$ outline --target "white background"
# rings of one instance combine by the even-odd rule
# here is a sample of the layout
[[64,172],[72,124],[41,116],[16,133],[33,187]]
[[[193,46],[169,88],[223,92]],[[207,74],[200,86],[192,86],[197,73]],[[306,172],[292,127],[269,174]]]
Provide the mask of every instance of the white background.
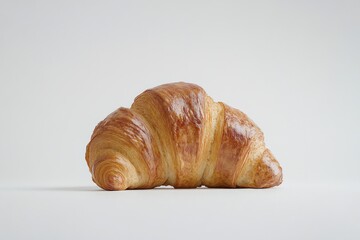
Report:
[[[360,127],[360,1],[0,1],[0,6],[0,239],[68,239],[75,238],[100,239],[104,237],[119,239],[192,239],[254,238],[303,239],[360,239],[360,161],[359,157]],[[93,183],[84,158],[85,147],[96,124],[119,106],[129,107],[136,95],[149,88],[165,83],[178,81],[192,82],[201,86],[217,101],[222,101],[245,112],[258,124],[265,134],[266,142],[283,167],[284,182],[280,187],[266,190],[236,189],[155,190],[116,192],[99,191]]]

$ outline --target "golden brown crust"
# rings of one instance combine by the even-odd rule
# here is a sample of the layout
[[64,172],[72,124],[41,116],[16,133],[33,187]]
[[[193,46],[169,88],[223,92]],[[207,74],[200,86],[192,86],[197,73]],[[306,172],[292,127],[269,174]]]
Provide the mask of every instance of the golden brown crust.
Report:
[[182,83],[174,83],[164,85],[145,91],[136,98],[130,109],[120,108],[111,114],[96,127],[87,148],[86,159],[94,180],[99,186],[107,190],[117,190],[131,188],[151,188],[162,185],[171,185],[177,188],[190,188],[205,185],[209,187],[250,187],[259,188],[280,185],[282,178],[281,168],[269,150],[265,148],[262,131],[245,114],[222,103],[215,103],[205,92],[202,88],[194,84]]
[[[95,128],[92,138],[88,146],[88,155],[91,154],[94,158],[88,158],[88,164],[93,166],[94,170],[97,164],[106,164],[100,162],[113,161],[122,166],[132,164],[136,169],[137,178],[144,179],[136,184],[125,183],[123,178],[121,182],[131,188],[150,188],[157,184],[162,184],[165,176],[161,176],[164,172],[163,167],[160,160],[158,147],[154,141],[145,122],[133,112],[125,108],[120,108],[111,114]],[[119,158],[124,162],[128,159],[129,163],[125,163],[121,164]],[[108,177],[109,181],[113,181],[115,177]]]
[[[174,176],[171,177],[167,183],[179,188],[184,187],[196,187],[201,184],[199,175],[197,169],[201,161],[199,154],[202,147],[201,137],[203,133],[205,118],[204,110],[205,106],[206,94],[203,89],[198,86],[192,84],[177,83],[173,84],[166,84],[146,91],[136,98],[131,108],[143,116],[152,125],[157,127],[157,134],[159,138],[165,137],[163,145],[172,156],[167,159],[171,166],[170,171],[174,171]],[[155,107],[148,104],[149,98],[156,99],[156,107],[158,112],[150,116],[146,113]]]
[[245,162],[247,158],[251,144],[251,142],[256,134],[256,132],[261,132],[251,120],[243,113],[224,104],[224,119],[222,136],[219,140],[220,144],[216,159],[217,159],[213,177],[213,181],[210,186],[236,187],[236,178]]

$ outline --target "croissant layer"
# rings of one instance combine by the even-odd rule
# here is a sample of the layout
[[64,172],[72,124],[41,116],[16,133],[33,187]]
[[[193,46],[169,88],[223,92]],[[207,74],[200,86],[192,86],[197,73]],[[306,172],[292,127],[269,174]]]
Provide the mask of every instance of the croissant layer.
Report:
[[253,121],[240,111],[220,102],[214,102],[201,87],[194,84],[180,82],[162,85],[148,90],[136,97],[130,109],[126,108],[120,108],[113,112],[97,125],[86,148],[86,160],[94,182],[104,190],[120,190],[142,188],[152,188],[163,185],[170,185],[176,188],[194,188],[204,185],[210,187],[227,187],[231,188],[242,187],[261,188],[277,186],[282,183],[282,169],[272,153],[265,146],[263,133]]

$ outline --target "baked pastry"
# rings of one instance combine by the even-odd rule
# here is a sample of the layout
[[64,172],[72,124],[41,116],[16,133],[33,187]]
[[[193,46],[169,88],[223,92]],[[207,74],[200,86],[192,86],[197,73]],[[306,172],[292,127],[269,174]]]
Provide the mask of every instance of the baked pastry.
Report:
[[112,113],[97,125],[86,148],[86,160],[94,182],[103,189],[108,190],[143,189],[156,187],[162,185],[170,185],[176,188],[195,188],[199,186],[233,188],[241,187],[252,188],[265,188],[279,185],[282,181],[282,169],[273,155],[264,143],[264,135],[257,125],[242,112],[221,102],[214,102],[201,87],[194,84],[180,82],[166,84],[147,90],[136,97],[130,109],[121,107]]

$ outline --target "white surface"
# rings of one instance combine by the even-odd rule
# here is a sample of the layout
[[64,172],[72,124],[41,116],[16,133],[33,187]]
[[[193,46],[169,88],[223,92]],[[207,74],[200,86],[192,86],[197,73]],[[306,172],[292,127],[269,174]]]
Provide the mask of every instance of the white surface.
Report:
[[[283,239],[306,236],[313,238],[359,239],[359,209],[356,205],[359,199],[360,177],[359,145],[360,141],[360,1],[124,1],[0,1],[0,187],[7,187],[0,191],[0,239],[24,238],[28,239],[69,238],[106,235],[113,238],[130,239],[135,236],[169,238],[223,238],[232,235],[238,238],[252,236],[259,238],[278,235]],[[201,86],[217,101],[222,101],[247,113],[264,131],[267,144],[282,165],[284,172],[284,185],[272,190],[167,190],[119,192],[93,192],[76,186],[93,186],[84,158],[85,147],[96,124],[119,106],[129,107],[135,96],[148,88],[174,81],[192,82]]]
[[284,187],[264,190],[242,189],[233,190],[227,189],[213,189],[177,190],[171,189],[137,190],[121,192],[109,192],[99,191],[94,187],[42,187],[1,190],[0,197],[2,202],[0,206],[1,216],[1,224],[0,239],[162,239],[297,239],[360,239],[360,190],[349,187],[324,185],[311,186],[287,186],[285,183]]

